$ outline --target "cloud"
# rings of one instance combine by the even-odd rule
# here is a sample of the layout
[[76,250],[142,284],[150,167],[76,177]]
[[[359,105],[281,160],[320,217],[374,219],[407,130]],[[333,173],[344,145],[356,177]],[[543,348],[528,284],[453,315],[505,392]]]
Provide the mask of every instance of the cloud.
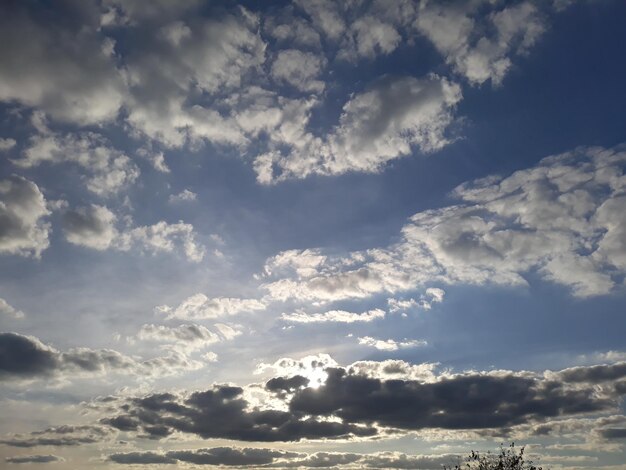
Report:
[[265,61],[265,45],[256,31],[258,20],[252,13],[240,8],[217,18],[203,18],[198,15],[167,20],[167,16],[152,25],[148,35],[141,27],[134,34],[144,34],[141,40],[131,41],[131,47],[126,57],[129,71],[130,89],[128,122],[140,133],[169,147],[179,147],[191,141],[207,140],[214,143],[240,145],[246,144],[246,137],[231,116],[222,114],[211,103],[201,104],[188,99],[198,89],[210,99],[222,99],[224,93],[232,91],[240,86],[243,76]]
[[379,319],[384,318],[385,312],[380,309],[374,309],[369,311],[361,313],[354,313],[341,310],[334,310],[318,313],[309,314],[302,311],[298,311],[290,314],[282,314],[281,319],[285,321],[299,323],[313,323],[334,322],[343,323],[366,322],[370,322]]
[[41,254],[49,245],[50,224],[43,220],[50,212],[46,205],[46,199],[36,184],[24,178],[17,176],[13,176],[0,181],[0,253],[34,257],[39,258]]
[[21,311],[12,306],[4,299],[0,298],[0,317],[5,316],[16,319],[20,319],[25,317],[25,313]]
[[65,460],[61,458],[53,455],[30,455],[28,456],[7,457],[5,460],[8,463],[18,464],[29,463],[44,463],[61,462]]
[[[154,394],[128,399],[117,415],[102,422],[120,430],[150,434],[152,428],[167,428],[166,434],[176,431],[206,438],[222,438],[245,441],[297,441],[301,439],[337,438],[376,436],[390,430],[405,432],[420,430],[459,430],[495,432],[556,419],[574,418],[617,410],[620,398],[626,391],[623,387],[626,371],[606,373],[613,381],[566,381],[566,371],[541,373],[504,371],[449,373],[434,374],[432,364],[425,367],[412,366],[401,361],[367,362],[341,368],[321,358],[310,357],[302,360],[283,359],[271,367],[279,373],[267,381],[265,389],[275,397],[272,401],[268,398],[252,403],[246,388],[223,385],[216,385],[204,391]],[[326,374],[321,382],[309,380],[310,372],[316,370]],[[299,373],[284,375],[288,370]],[[256,391],[260,393],[257,385],[251,385]]]
[[107,208],[103,206],[93,204],[90,206],[68,211],[63,215],[63,228],[67,241],[73,244],[79,245],[98,250],[104,250],[110,247],[113,241],[120,235],[115,227],[116,215]]
[[184,202],[191,202],[197,200],[197,194],[185,188],[184,190],[177,194],[173,194],[169,196],[169,203],[174,204]]
[[163,453],[147,452],[133,452],[112,454],[108,457],[110,461],[121,464],[170,464],[185,462],[197,465],[250,466],[266,466],[270,468],[334,468],[358,463],[360,468],[386,468],[434,470],[458,460],[458,456],[449,454],[433,456],[421,455],[409,455],[397,452],[383,452],[371,454],[365,454],[330,452],[317,452],[309,454],[300,452],[290,452],[281,450],[257,448],[218,447],[218,448],[171,451]]
[[16,166],[27,169],[36,167],[44,163],[53,164],[71,163],[77,165],[86,171],[88,175],[85,183],[88,190],[100,196],[108,196],[116,193],[129,186],[139,177],[140,173],[138,168],[127,155],[111,146],[107,139],[98,134],[91,132],[61,135],[45,130],[31,137],[20,158],[12,160]]
[[403,312],[407,310],[416,309],[430,310],[432,308],[432,304],[442,302],[445,294],[445,290],[438,288],[427,288],[424,294],[423,293],[417,301],[413,298],[403,300],[392,298],[387,299],[389,307],[389,312],[392,313],[401,311]]
[[170,224],[164,221],[148,226],[129,227],[121,231],[116,228],[117,216],[105,206],[93,205],[66,211],[63,218],[63,227],[65,236],[68,242],[89,248],[99,250],[114,249],[122,251],[128,251],[134,248],[150,253],[171,252],[180,248],[191,262],[199,262],[204,258],[205,248],[196,241],[196,234],[192,225],[181,222]]
[[111,373],[146,376],[162,376],[175,374],[185,370],[191,370],[200,368],[202,364],[189,360],[186,356],[175,351],[170,351],[167,356],[153,358],[140,361],[114,350],[106,349],[72,348],[65,352],[59,351],[43,343],[35,337],[22,335],[15,333],[0,333],[0,380],[31,379],[55,377],[61,377],[68,378],[86,376],[96,376]]
[[198,293],[184,300],[180,305],[175,308],[165,305],[156,308],[157,312],[167,315],[168,319],[176,318],[179,319],[192,319],[196,320],[207,319],[214,319],[238,314],[244,312],[251,312],[265,309],[267,305],[263,301],[255,299],[231,298],[224,297],[210,298],[203,294]]
[[350,25],[349,31],[347,36],[342,43],[342,47],[338,54],[338,57],[353,61],[360,57],[372,59],[379,55],[389,54],[395,50],[401,42],[402,38],[400,34],[392,24],[383,21],[378,17],[367,15],[359,18]]
[[353,435],[371,435],[374,431],[370,428],[295,416],[288,412],[276,410],[248,410],[248,403],[243,397],[243,388],[231,386],[216,386],[211,389],[201,392],[195,392],[183,397],[179,397],[168,393],[150,395],[134,400],[126,413],[113,418],[102,420],[103,424],[108,424],[121,430],[119,419],[124,421],[123,430],[137,430],[150,435],[151,427],[166,426],[170,432],[177,431],[196,434],[205,439],[212,438],[225,438],[234,440],[267,442],[274,441],[296,441],[306,438],[335,438]]
[[[573,151],[545,158],[534,167],[518,171],[507,177],[493,176],[462,184],[451,194],[460,200],[459,204],[414,214],[402,229],[400,241],[390,246],[350,253],[342,257],[330,257],[317,249],[313,264],[301,271],[291,262],[282,263],[280,270],[266,270],[266,277],[273,279],[263,285],[272,298],[283,300],[290,298],[309,301],[328,302],[351,298],[366,298],[381,292],[395,293],[415,289],[429,283],[525,286],[527,273],[533,272],[545,279],[568,288],[577,298],[608,294],[626,273],[626,263],[621,255],[625,250],[622,221],[626,199],[622,194],[626,181],[623,175],[626,153],[620,146],[612,149],[582,147]],[[269,259],[270,266],[278,259],[298,258],[291,251]]]
[[116,58],[113,41],[99,33],[100,11],[95,3],[86,3],[78,7],[72,3],[63,4],[54,9],[43,8],[43,5],[18,3],[4,5],[0,26],[0,41],[5,44],[14,44],[13,48],[5,48],[0,53],[0,62],[4,65],[0,71],[0,101],[15,102],[40,109],[55,119],[82,125],[89,125],[111,120],[116,117],[124,99],[125,87],[123,76],[115,66]]
[[15,147],[17,143],[15,139],[11,138],[0,138],[0,152],[5,152],[10,150]]
[[395,351],[402,349],[426,346],[428,342],[421,340],[409,340],[397,341],[392,339],[382,340],[367,336],[358,338],[359,344],[375,348],[382,351]]
[[[479,85],[490,79],[494,85],[500,84],[512,65],[510,56],[514,54],[523,54],[536,42],[546,29],[545,21],[542,14],[532,2],[525,1],[512,5],[494,4],[484,0],[464,3],[444,2],[422,2],[414,25],[419,32],[429,39],[446,60],[450,64],[472,84]],[[492,11],[487,14],[483,13],[486,7]],[[491,31],[490,35],[484,31]]]
[[281,50],[277,55],[271,67],[271,74],[274,79],[280,82],[284,82],[291,85],[302,92],[312,92],[321,93],[324,89],[325,83],[317,78],[320,75],[325,64],[325,60],[321,57],[312,53],[300,51],[296,49]]
[[39,431],[31,432],[27,434],[14,434],[7,438],[0,440],[0,443],[8,446],[22,448],[30,448],[42,446],[65,447],[70,447],[82,445],[99,443],[108,441],[113,437],[115,433],[111,428],[103,426],[85,425],[64,425],[62,426],[52,427]]
[[307,133],[298,141],[290,142],[291,148],[289,152],[274,151],[258,156],[255,165],[259,182],[265,184],[291,178],[303,178],[311,174],[337,175],[351,171],[378,172],[388,161],[411,154],[415,147],[425,154],[439,149],[450,142],[444,133],[453,121],[453,109],[461,99],[461,87],[443,78],[433,75],[423,79],[408,77],[386,77],[377,81],[367,90],[354,96],[344,105],[339,124],[324,141]]
[[212,331],[202,325],[190,324],[183,324],[176,327],[171,327],[163,325],[145,324],[144,323],[135,337],[138,340],[152,342],[166,343],[182,350],[188,350],[202,349],[212,344],[233,339],[242,333],[238,329],[222,324],[215,325],[217,331]]
[[295,4],[302,8],[311,19],[314,26],[331,39],[338,40],[347,28],[343,18],[342,6],[329,0],[315,0],[307,1],[297,0]]
[[164,153],[162,152],[157,152],[149,150],[146,148],[141,148],[137,150],[136,154],[141,157],[149,161],[153,165],[154,169],[162,173],[170,173],[170,170],[166,163]]

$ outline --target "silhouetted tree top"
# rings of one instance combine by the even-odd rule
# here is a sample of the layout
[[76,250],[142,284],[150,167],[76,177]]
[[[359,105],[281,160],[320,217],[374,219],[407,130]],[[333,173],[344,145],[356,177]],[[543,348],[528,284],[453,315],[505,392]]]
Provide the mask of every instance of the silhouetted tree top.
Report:
[[444,466],[444,470],[537,470],[543,470],[542,467],[538,467],[533,465],[532,461],[524,461],[524,447],[521,447],[517,453],[513,442],[509,447],[505,448],[502,445],[498,454],[493,454],[489,452],[482,454],[472,450],[464,465],[456,465],[453,467]]

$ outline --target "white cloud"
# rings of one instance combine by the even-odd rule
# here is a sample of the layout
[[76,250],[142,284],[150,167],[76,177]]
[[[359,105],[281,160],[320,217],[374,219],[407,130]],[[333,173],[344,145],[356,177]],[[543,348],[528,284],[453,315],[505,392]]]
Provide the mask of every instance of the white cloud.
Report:
[[370,322],[379,319],[384,318],[385,312],[379,308],[361,313],[354,313],[341,310],[333,310],[320,313],[314,313],[310,314],[303,311],[299,311],[289,314],[282,314],[281,319],[285,321],[299,323],[315,323],[332,322],[343,323],[366,322]]
[[129,110],[128,121],[137,131],[170,147],[179,147],[187,143],[205,139],[215,143],[241,145],[246,143],[246,136],[230,116],[221,114],[213,106],[188,102],[188,97],[198,90],[210,97],[214,97],[226,90],[232,91],[241,85],[242,77],[265,61],[265,45],[255,31],[258,26],[258,19],[241,8],[234,13],[211,19],[206,18],[185,22],[178,20],[162,26],[149,41],[136,42],[136,48],[129,51],[128,64],[131,94],[128,105]]
[[302,8],[310,17],[315,27],[324,33],[328,38],[336,40],[339,39],[346,29],[346,26],[341,9],[341,3],[334,2],[330,0],[296,0],[296,4]]
[[363,57],[371,59],[375,58],[378,54],[388,54],[392,52],[397,48],[403,38],[392,24],[385,22],[374,16],[367,15],[359,18],[350,25],[348,35],[342,44],[342,48],[338,54],[339,57],[349,60],[355,60],[359,57]]
[[167,315],[168,319],[174,318],[181,319],[214,319],[238,314],[244,312],[249,312],[266,309],[266,305],[263,301],[255,299],[229,298],[225,297],[209,298],[206,295],[198,293],[184,300],[180,305],[175,308],[164,305],[156,308],[156,312]]
[[434,152],[450,142],[444,133],[453,121],[452,111],[461,98],[460,86],[440,77],[431,76],[422,80],[410,77],[381,79],[368,90],[352,97],[345,105],[338,125],[325,141],[305,132],[298,140],[284,141],[291,144],[290,152],[274,151],[258,156],[255,162],[255,169],[258,175],[258,181],[265,184],[290,178],[303,178],[311,174],[341,174],[351,171],[378,172],[388,161],[411,154],[415,147],[424,153]]
[[[624,198],[626,153],[623,149],[594,148],[584,148],[547,158],[534,167],[519,171],[507,177],[489,177],[461,185],[453,192],[461,204],[415,214],[403,228],[400,241],[388,247],[351,253],[344,257],[330,257],[318,250],[313,264],[307,268],[306,277],[288,270],[268,274],[273,280],[264,285],[271,297],[283,300],[290,298],[312,301],[327,302],[350,298],[364,298],[380,292],[394,293],[414,289],[426,283],[528,285],[524,275],[534,271],[545,279],[570,288],[574,295],[582,297],[608,294],[625,273],[623,231]],[[287,252],[271,259],[291,259],[293,253]],[[431,290],[434,302],[440,296]]]
[[358,338],[359,344],[375,348],[382,351],[397,351],[398,349],[402,349],[426,346],[428,342],[421,340],[409,340],[397,341],[392,339],[382,340],[367,336]]
[[5,316],[16,319],[20,319],[25,317],[25,314],[11,305],[4,299],[0,297],[0,317]]
[[50,214],[44,196],[36,184],[24,178],[17,176],[13,176],[4,180],[0,180],[0,253],[9,254],[14,254],[39,258],[41,254],[49,245],[50,224],[43,219]]
[[184,190],[177,194],[173,194],[169,196],[169,202],[172,204],[183,202],[191,202],[197,200],[197,194],[185,188]]
[[287,44],[313,48],[318,50],[321,46],[321,39],[319,33],[313,28],[309,22],[302,18],[287,14],[285,17],[277,18],[270,16],[265,18],[264,25],[264,31],[273,38],[283,44]]
[[430,310],[433,303],[442,303],[445,293],[444,289],[436,288],[427,288],[424,294],[423,293],[417,301],[413,298],[401,300],[403,299],[388,298],[389,310],[391,313],[419,308],[425,310]]
[[160,221],[155,224],[147,226],[141,226],[135,227],[126,232],[122,233],[119,240],[119,249],[123,250],[127,250],[134,246],[142,250],[150,253],[167,252],[173,252],[175,248],[180,247],[189,261],[200,262],[204,258],[205,252],[205,248],[196,241],[196,235],[193,225],[181,222],[170,224],[164,221]]
[[293,86],[303,92],[314,92],[321,93],[324,89],[325,85],[323,81],[317,79],[326,63],[324,58],[309,52],[303,52],[295,49],[281,50],[272,64],[271,75],[275,80],[285,82]]
[[[473,84],[481,84],[488,80],[499,85],[511,66],[510,56],[516,53],[523,53],[534,44],[546,28],[541,14],[533,3],[526,1],[510,6],[486,0],[471,2],[443,2],[427,1],[421,3],[415,26],[419,32],[426,36],[457,72],[462,74]],[[491,8],[491,14],[484,14],[485,8]],[[490,36],[486,35],[485,31],[491,31]]]
[[116,227],[117,221],[116,215],[106,207],[93,204],[89,207],[84,207],[67,211],[63,218],[63,228],[67,242],[99,250],[114,249],[122,251],[128,251],[135,248],[148,253],[172,252],[176,249],[181,249],[190,261],[199,262],[204,258],[205,248],[196,241],[196,234],[192,225],[181,222],[170,224],[164,221],[160,221],[153,225],[145,226],[128,227],[120,230]]
[[44,12],[21,3],[4,7],[0,25],[0,43],[14,46],[0,50],[0,100],[7,102],[17,102],[29,106],[37,107],[56,119],[84,125],[115,119],[124,99],[125,87],[123,76],[116,67],[112,41],[98,33],[100,11],[95,3],[86,2],[79,8],[72,8],[72,4],[59,5],[53,10],[49,9]]
[[89,190],[100,196],[106,196],[117,192],[134,182],[141,172],[128,156],[112,147],[106,139],[95,133],[68,134],[63,136],[49,132],[45,132],[31,137],[28,145],[20,158],[13,160],[14,164],[22,168],[33,168],[45,163],[55,164],[68,163],[76,164],[87,171],[86,185]]

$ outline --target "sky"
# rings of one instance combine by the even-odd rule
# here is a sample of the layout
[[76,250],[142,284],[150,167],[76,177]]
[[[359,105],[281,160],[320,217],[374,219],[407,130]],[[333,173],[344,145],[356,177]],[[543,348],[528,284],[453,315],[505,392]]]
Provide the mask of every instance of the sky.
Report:
[[1,2],[0,11],[0,298],[0,466],[15,469],[232,468],[438,469],[458,463],[471,449],[486,451],[514,441],[537,464],[557,470],[626,470],[626,320],[626,101],[625,2],[618,0],[332,0],[250,1],[28,0]]

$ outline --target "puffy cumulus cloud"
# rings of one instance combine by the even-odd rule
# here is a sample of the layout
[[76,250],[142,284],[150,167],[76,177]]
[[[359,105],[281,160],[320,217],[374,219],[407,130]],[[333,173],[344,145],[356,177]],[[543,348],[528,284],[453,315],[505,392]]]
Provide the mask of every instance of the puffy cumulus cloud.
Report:
[[[538,39],[546,29],[544,16],[534,2],[524,1],[511,4],[490,2],[486,0],[479,0],[470,2],[440,2],[430,1],[422,2],[414,26],[419,32],[429,39],[446,60],[450,64],[472,84],[481,84],[488,80],[499,85],[512,65],[510,56],[526,52]],[[485,8],[491,10],[485,14]]]
[[271,67],[271,74],[274,79],[280,82],[284,82],[303,92],[314,92],[321,93],[324,89],[325,83],[317,78],[320,75],[325,64],[325,59],[315,54],[294,49],[279,51]]
[[265,309],[266,303],[262,300],[224,297],[210,298],[203,294],[198,293],[184,300],[180,305],[175,308],[165,305],[156,308],[156,312],[167,315],[168,319],[176,318],[181,319],[193,319],[197,320],[208,319],[214,319],[222,317],[234,315],[244,312],[251,312]]
[[[431,364],[422,367],[395,361],[385,361],[376,365],[373,360],[344,367],[337,366],[332,359],[319,356],[301,360],[283,359],[271,367],[280,373],[266,381],[265,390],[274,397],[263,401],[263,405],[252,402],[246,388],[218,384],[204,391],[154,394],[127,398],[117,414],[101,421],[116,429],[160,438],[173,433],[194,434],[204,438],[224,438],[243,441],[297,441],[301,439],[371,437],[392,431],[401,433],[419,430],[464,430],[479,433],[501,433],[560,420],[581,419],[618,410],[621,398],[625,392],[626,372],[614,370],[609,366],[596,366],[608,370],[598,382],[591,373],[591,380],[570,380],[565,371],[539,373],[506,371],[435,373]],[[309,370],[318,369],[327,375],[321,383],[306,377]],[[602,429],[619,428],[620,421],[610,420],[602,423]],[[248,386],[258,390],[259,384]]]
[[307,19],[295,15],[292,8],[286,8],[281,10],[274,15],[265,15],[263,23],[263,30],[265,34],[275,40],[281,45],[297,46],[305,48],[311,48],[317,50],[321,48],[321,38],[318,32]]
[[345,59],[354,61],[361,57],[372,59],[379,55],[389,54],[395,50],[402,41],[402,37],[393,24],[383,21],[378,17],[370,15],[366,15],[359,18],[351,24],[338,54],[338,57]]
[[358,338],[358,343],[365,346],[372,347],[382,351],[396,351],[400,349],[404,349],[418,347],[427,345],[427,342],[422,340],[407,340],[397,341],[392,339],[382,340],[367,336]]
[[63,462],[64,459],[56,456],[48,454],[49,455],[31,455],[11,457],[8,457],[4,460],[8,463],[18,464],[31,463],[42,463]]
[[40,257],[41,253],[49,246],[49,240],[50,224],[43,219],[50,214],[46,204],[46,199],[36,184],[24,178],[17,176],[13,176],[7,179],[0,180],[0,253],[27,256]]
[[68,378],[86,376],[94,376],[112,373],[131,375],[152,376],[162,376],[175,374],[185,370],[199,369],[203,364],[190,360],[184,355],[175,351],[170,351],[169,355],[140,361],[114,350],[106,349],[73,348],[63,352],[45,344],[35,337],[22,335],[15,333],[0,333],[0,380],[33,379],[55,377]]
[[[293,298],[312,301],[327,302],[350,298],[365,298],[381,292],[394,293],[414,289],[427,283],[466,284],[482,285],[488,283],[513,286],[527,286],[525,275],[532,271],[547,280],[569,288],[575,296],[586,297],[610,293],[625,273],[623,224],[626,153],[622,147],[608,149],[582,148],[544,159],[534,167],[518,171],[507,177],[489,177],[463,184],[454,190],[453,195],[461,200],[460,204],[414,214],[403,228],[401,240],[391,246],[351,253],[343,257],[330,257],[316,250],[314,261],[302,271],[290,261],[281,263],[282,270],[266,270],[266,277],[271,280],[263,285],[273,299]],[[297,253],[285,252],[267,261],[271,267],[279,260],[298,259]],[[431,290],[432,302],[439,299],[439,291]]]
[[149,24],[150,33],[147,37],[145,28],[137,28],[130,33],[139,36],[126,56],[129,79],[128,122],[139,132],[168,146],[178,147],[190,141],[207,140],[220,144],[244,145],[246,141],[244,133],[228,113],[219,113],[220,103],[201,105],[195,98],[191,104],[189,98],[199,91],[211,99],[219,99],[241,86],[243,75],[251,72],[265,61],[265,45],[256,31],[259,19],[245,9],[238,9],[214,18],[204,18],[198,15],[166,20]]
[[84,207],[68,211],[64,214],[63,221],[63,227],[67,241],[74,244],[79,245],[98,250],[104,250],[110,247],[113,241],[117,238],[119,234],[115,226],[116,218],[115,214],[105,207],[93,204],[89,207]]
[[343,323],[366,322],[371,322],[385,317],[385,311],[380,309],[374,309],[361,313],[354,313],[341,310],[332,310],[321,313],[307,313],[303,311],[299,311],[289,314],[282,314],[281,319],[288,322],[303,323],[317,323],[332,322]]
[[0,443],[8,446],[22,448],[30,448],[42,446],[69,447],[106,442],[113,438],[116,432],[109,427],[97,425],[64,425],[60,426],[52,427],[39,431],[35,431],[25,434],[14,434],[0,440]]
[[3,3],[0,24],[0,41],[4,44],[14,44],[12,48],[4,48],[0,54],[0,61],[3,65],[0,75],[0,101],[15,102],[40,109],[56,119],[81,125],[98,123],[114,119],[122,105],[125,93],[125,85],[122,73],[117,69],[113,41],[100,33],[100,12],[96,2],[66,2],[51,9],[41,2],[21,3]]
[[72,163],[79,166],[87,172],[86,183],[87,189],[100,196],[105,196],[117,193],[134,182],[138,177],[140,173],[138,168],[127,155],[111,146],[107,139],[98,134],[91,132],[61,135],[42,129],[44,131],[31,137],[21,156],[12,162],[20,168],[33,168],[45,163],[52,164]]
[[315,28],[322,32],[326,36],[332,40],[338,40],[343,34],[346,28],[346,24],[343,17],[345,12],[344,7],[341,3],[333,2],[330,0],[314,0],[310,1],[298,0],[293,2],[304,10],[311,20]]
[[11,305],[4,299],[0,297],[0,317],[4,316],[16,319],[20,319],[25,317],[25,313],[17,309]]
[[452,122],[454,106],[461,100],[460,86],[443,78],[433,75],[423,79],[408,77],[395,78],[387,77],[377,81],[367,90],[354,96],[345,104],[337,126],[325,140],[315,137],[309,133],[303,133],[301,140],[290,142],[290,149],[284,153],[278,149],[256,157],[255,166],[259,182],[265,184],[290,178],[303,178],[311,174],[341,174],[351,171],[372,172],[379,171],[388,161],[410,154],[416,147],[425,154],[441,148],[450,142],[444,133]]
[[68,242],[89,248],[99,250],[114,249],[122,251],[128,251],[134,248],[146,252],[155,254],[161,252],[171,253],[177,248],[181,249],[187,258],[193,262],[199,262],[203,259],[205,252],[204,247],[196,241],[196,234],[192,225],[181,222],[170,224],[164,221],[160,221],[153,225],[145,226],[128,227],[121,230],[117,228],[117,216],[105,206],[93,205],[66,211],[63,218],[63,228],[65,236]]

